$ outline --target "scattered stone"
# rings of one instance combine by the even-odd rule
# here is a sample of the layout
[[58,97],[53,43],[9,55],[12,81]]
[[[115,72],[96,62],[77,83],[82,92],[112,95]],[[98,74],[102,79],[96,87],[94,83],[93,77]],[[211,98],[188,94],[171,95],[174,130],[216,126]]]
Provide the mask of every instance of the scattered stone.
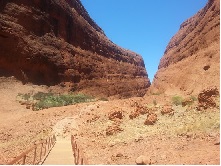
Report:
[[138,142],[144,139],[142,136],[140,136],[134,140],[136,141],[134,142]]
[[164,105],[162,111],[161,109],[161,113],[162,115],[167,114],[172,114],[174,111],[172,107],[172,105]]
[[139,105],[137,101],[136,101],[130,105],[132,106],[130,107],[137,107]]
[[193,138],[194,134],[191,132],[187,132],[186,135],[187,138]]
[[139,112],[135,111],[131,112],[131,114],[129,116],[130,119],[133,119],[138,117],[139,116]]
[[150,113],[152,114],[147,115],[147,118],[145,122],[143,123],[146,125],[153,125],[157,120],[157,115],[154,113]]
[[122,111],[114,111],[110,113],[109,114],[108,116],[109,120],[113,120],[117,118],[118,119],[122,119],[123,118],[123,114]]
[[151,111],[149,109],[143,106],[139,106],[137,103],[135,110],[136,111],[131,112],[131,114],[129,116],[130,119],[132,119],[136,118],[140,115],[144,115],[149,113]]
[[95,115],[93,113],[92,117],[93,118],[91,118],[86,121],[87,123],[91,123],[97,121],[100,117],[101,116]]
[[150,113],[150,111],[147,107],[139,105],[136,101],[134,105],[132,106],[135,107],[136,107],[134,111],[133,110],[129,116],[130,120],[131,119],[137,118],[139,115],[144,115]]
[[122,127],[121,129],[119,125],[113,124],[115,125],[109,126],[108,127],[106,130],[106,135],[108,136],[113,135],[122,131],[123,131]]
[[150,158],[146,156],[142,155],[138,157],[135,162],[136,162],[137,165],[151,165],[152,161],[151,163],[151,158]]
[[208,88],[199,93],[198,98],[198,103],[199,101],[197,108],[197,110],[201,111],[202,109],[213,108],[217,106],[216,104],[215,97],[219,96],[219,91],[217,87],[210,87],[212,88]]
[[141,106],[138,105],[136,109],[136,113],[137,112],[142,115],[149,113],[149,111],[147,107]]
[[121,153],[119,153],[115,156],[118,157],[123,157],[123,154]]

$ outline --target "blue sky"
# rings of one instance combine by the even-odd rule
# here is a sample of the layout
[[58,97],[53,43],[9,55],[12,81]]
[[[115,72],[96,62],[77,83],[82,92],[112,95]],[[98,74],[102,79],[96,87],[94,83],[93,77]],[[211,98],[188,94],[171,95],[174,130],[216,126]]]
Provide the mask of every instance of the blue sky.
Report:
[[122,47],[133,51],[139,54],[143,57],[147,72],[149,77],[152,82],[154,76],[158,68],[159,61],[163,55],[167,45],[172,37],[176,34],[179,29],[181,23],[187,19],[195,14],[207,4],[207,0],[81,0],[81,1],[91,17],[104,31],[108,38],[118,45]]

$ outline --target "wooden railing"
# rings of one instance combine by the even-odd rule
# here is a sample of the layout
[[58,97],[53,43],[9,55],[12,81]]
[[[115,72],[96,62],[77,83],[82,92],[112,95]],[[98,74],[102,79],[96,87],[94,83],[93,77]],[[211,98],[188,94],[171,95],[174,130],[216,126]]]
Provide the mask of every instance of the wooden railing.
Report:
[[74,160],[75,165],[88,165],[88,162],[84,156],[84,154],[81,147],[77,144],[76,140],[72,134],[71,138],[72,150],[73,150]]
[[42,164],[45,159],[53,147],[56,142],[56,138],[54,134],[46,139],[35,144],[29,149],[24,152],[14,159],[8,163],[6,164],[9,165],[14,165],[14,164],[18,165],[18,164],[22,165],[29,164],[33,165]]

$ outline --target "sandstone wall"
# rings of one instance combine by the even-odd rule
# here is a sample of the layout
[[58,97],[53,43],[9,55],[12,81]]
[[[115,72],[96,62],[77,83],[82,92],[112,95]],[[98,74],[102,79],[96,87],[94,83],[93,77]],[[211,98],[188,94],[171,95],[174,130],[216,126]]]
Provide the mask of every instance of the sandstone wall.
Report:
[[180,30],[178,32],[171,40],[167,47],[158,67],[159,69],[156,74],[152,85],[149,91],[152,93],[155,92],[165,92],[168,94],[174,94],[178,93],[189,94],[198,94],[201,90],[211,86],[220,86],[220,0],[209,0],[206,6],[201,10],[194,16],[187,20],[180,26]]
[[24,82],[31,82],[35,84],[60,85],[67,87],[72,91],[81,90],[94,94],[98,94],[106,96],[118,95],[120,97],[141,96],[145,94],[150,84],[143,60],[141,56],[133,52],[124,49],[116,45],[107,38],[101,28],[91,19],[79,0],[0,0],[0,7],[0,75],[13,75]]

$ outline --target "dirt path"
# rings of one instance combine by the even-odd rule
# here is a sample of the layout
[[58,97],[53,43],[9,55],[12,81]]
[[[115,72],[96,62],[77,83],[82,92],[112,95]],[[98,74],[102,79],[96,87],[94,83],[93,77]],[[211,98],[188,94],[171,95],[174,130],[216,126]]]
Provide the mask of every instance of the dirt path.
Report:
[[59,138],[56,142],[56,143],[52,150],[49,154],[45,161],[44,161],[43,165],[73,165],[74,163],[74,159],[72,150],[71,145],[71,140],[69,139]]
[[74,159],[72,150],[71,139],[71,134],[78,131],[78,127],[76,117],[67,117],[57,122],[55,126],[53,128],[53,132],[55,132],[56,138],[57,140],[55,145],[52,149],[48,156],[44,162],[43,165],[73,165],[74,163]]

